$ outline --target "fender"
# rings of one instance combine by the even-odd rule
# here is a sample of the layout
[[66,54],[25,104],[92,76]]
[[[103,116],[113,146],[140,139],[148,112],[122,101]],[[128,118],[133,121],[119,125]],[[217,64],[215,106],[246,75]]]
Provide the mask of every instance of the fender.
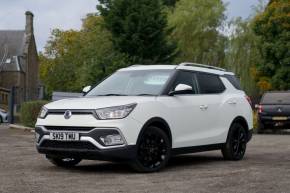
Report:
[[[241,116],[237,116],[232,122],[231,121],[230,128],[234,122],[239,123],[246,128],[247,136],[248,141],[250,141],[250,140],[252,137],[252,130],[250,130],[247,122],[245,118]],[[229,134],[229,131],[228,132]],[[227,137],[228,139],[228,136]]]
[[168,124],[163,118],[159,117],[155,117],[151,118],[147,121],[146,121],[141,130],[138,136],[137,143],[138,144],[140,140],[141,137],[148,126],[153,125],[158,126],[164,131],[165,131],[166,134],[168,134],[171,144],[172,144],[172,136],[170,128]]

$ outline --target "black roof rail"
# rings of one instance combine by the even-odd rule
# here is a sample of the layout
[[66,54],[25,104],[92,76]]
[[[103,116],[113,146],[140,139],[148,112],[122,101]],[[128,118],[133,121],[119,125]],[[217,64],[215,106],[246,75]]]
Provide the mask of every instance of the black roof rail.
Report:
[[219,67],[218,67],[207,65],[202,64],[192,63],[185,62],[178,65],[181,66],[187,66],[198,67],[211,69],[223,71],[225,71],[227,70]]

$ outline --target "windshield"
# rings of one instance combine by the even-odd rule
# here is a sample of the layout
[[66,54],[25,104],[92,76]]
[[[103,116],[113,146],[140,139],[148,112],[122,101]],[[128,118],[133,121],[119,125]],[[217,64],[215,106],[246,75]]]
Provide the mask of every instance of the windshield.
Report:
[[132,70],[130,71],[119,71],[115,73],[106,79],[94,88],[86,95],[87,97],[94,96],[125,96],[130,95],[128,96],[149,95],[159,95],[162,91],[170,77],[174,71],[172,70]]
[[268,93],[265,93],[265,94],[262,99],[261,104],[290,104],[290,92],[280,92],[274,93],[276,92],[272,92]]

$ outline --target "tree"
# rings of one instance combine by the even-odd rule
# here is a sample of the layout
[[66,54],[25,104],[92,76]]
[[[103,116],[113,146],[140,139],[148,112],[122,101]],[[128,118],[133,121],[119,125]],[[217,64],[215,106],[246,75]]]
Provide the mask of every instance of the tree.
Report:
[[74,30],[62,31],[57,29],[53,30],[52,34],[45,48],[44,52],[40,54],[40,77],[46,87],[49,96],[54,91],[71,91],[80,92],[83,86],[95,84],[101,80],[109,74],[122,67],[126,67],[129,63],[126,55],[114,52],[111,41],[110,42],[111,34],[104,27],[103,18],[92,14],[89,14],[83,21],[83,25],[81,31],[72,31]]
[[178,0],[163,0],[163,4],[170,7],[174,7],[176,3]]
[[48,94],[54,90],[69,91],[76,91],[79,89],[76,84],[77,78],[77,70],[81,63],[79,59],[81,56],[79,52],[81,49],[82,45],[80,42],[80,36],[79,32],[71,30],[67,31],[63,31],[56,29],[52,31],[50,39],[46,45],[44,53],[40,53],[40,77],[46,86]]
[[260,81],[268,80],[268,83],[272,85],[272,89],[286,90],[290,90],[290,23],[290,16],[289,18],[290,7],[289,0],[271,0],[266,7],[265,11],[255,17],[254,24],[253,28],[255,32],[261,39],[260,52],[262,56],[262,60],[257,67],[259,72],[263,78]]
[[173,58],[175,51],[175,45],[167,41],[167,35],[166,31],[167,27],[167,20],[165,12],[163,10],[163,3],[159,0],[107,0],[100,0],[100,5],[97,7],[104,19],[106,28],[112,33],[112,41],[114,49],[119,52],[128,55],[134,63],[146,63],[144,64],[160,63],[169,61]]
[[[229,40],[226,52],[226,68],[236,73],[236,75],[240,78],[243,89],[251,96],[256,96],[260,93],[256,83],[255,79],[259,77],[256,70],[256,64],[260,63],[261,57],[258,48],[260,41],[258,37],[255,34],[252,29],[252,24],[251,19],[243,20],[241,18],[237,18],[230,22],[230,28],[232,32],[229,36]],[[263,84],[264,85],[258,85],[261,90],[266,89],[267,85]]]
[[88,15],[86,19],[83,22],[83,26],[81,31],[80,31],[82,39],[81,40],[84,47],[80,51],[83,58],[83,63],[80,74],[80,79],[81,86],[87,85],[91,85],[95,84],[116,70],[123,67],[127,67],[130,63],[127,56],[113,50],[111,39],[111,34],[104,26],[104,21],[102,17],[93,15]]
[[176,60],[176,62],[188,61],[207,64],[211,64],[219,66],[223,66],[224,56],[225,58],[224,52],[226,44],[227,38],[219,32],[219,28],[221,28],[223,23],[225,19],[224,10],[225,12],[225,6],[221,0],[213,0],[209,1],[199,0],[181,0],[178,1],[174,10],[168,15],[169,21],[169,26],[173,28],[171,38],[177,41],[180,54]]

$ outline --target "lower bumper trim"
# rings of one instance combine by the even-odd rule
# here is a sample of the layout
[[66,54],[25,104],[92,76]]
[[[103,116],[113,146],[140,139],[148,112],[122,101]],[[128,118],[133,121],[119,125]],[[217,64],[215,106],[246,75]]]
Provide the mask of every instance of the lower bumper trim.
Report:
[[123,160],[126,161],[134,159],[136,155],[136,146],[134,145],[128,145],[128,146],[117,148],[106,149],[100,150],[87,150],[73,149],[57,148],[41,147],[37,147],[38,152],[44,154],[48,155],[50,157],[57,157],[66,158],[70,157],[77,158],[93,160],[115,161],[119,161]]

